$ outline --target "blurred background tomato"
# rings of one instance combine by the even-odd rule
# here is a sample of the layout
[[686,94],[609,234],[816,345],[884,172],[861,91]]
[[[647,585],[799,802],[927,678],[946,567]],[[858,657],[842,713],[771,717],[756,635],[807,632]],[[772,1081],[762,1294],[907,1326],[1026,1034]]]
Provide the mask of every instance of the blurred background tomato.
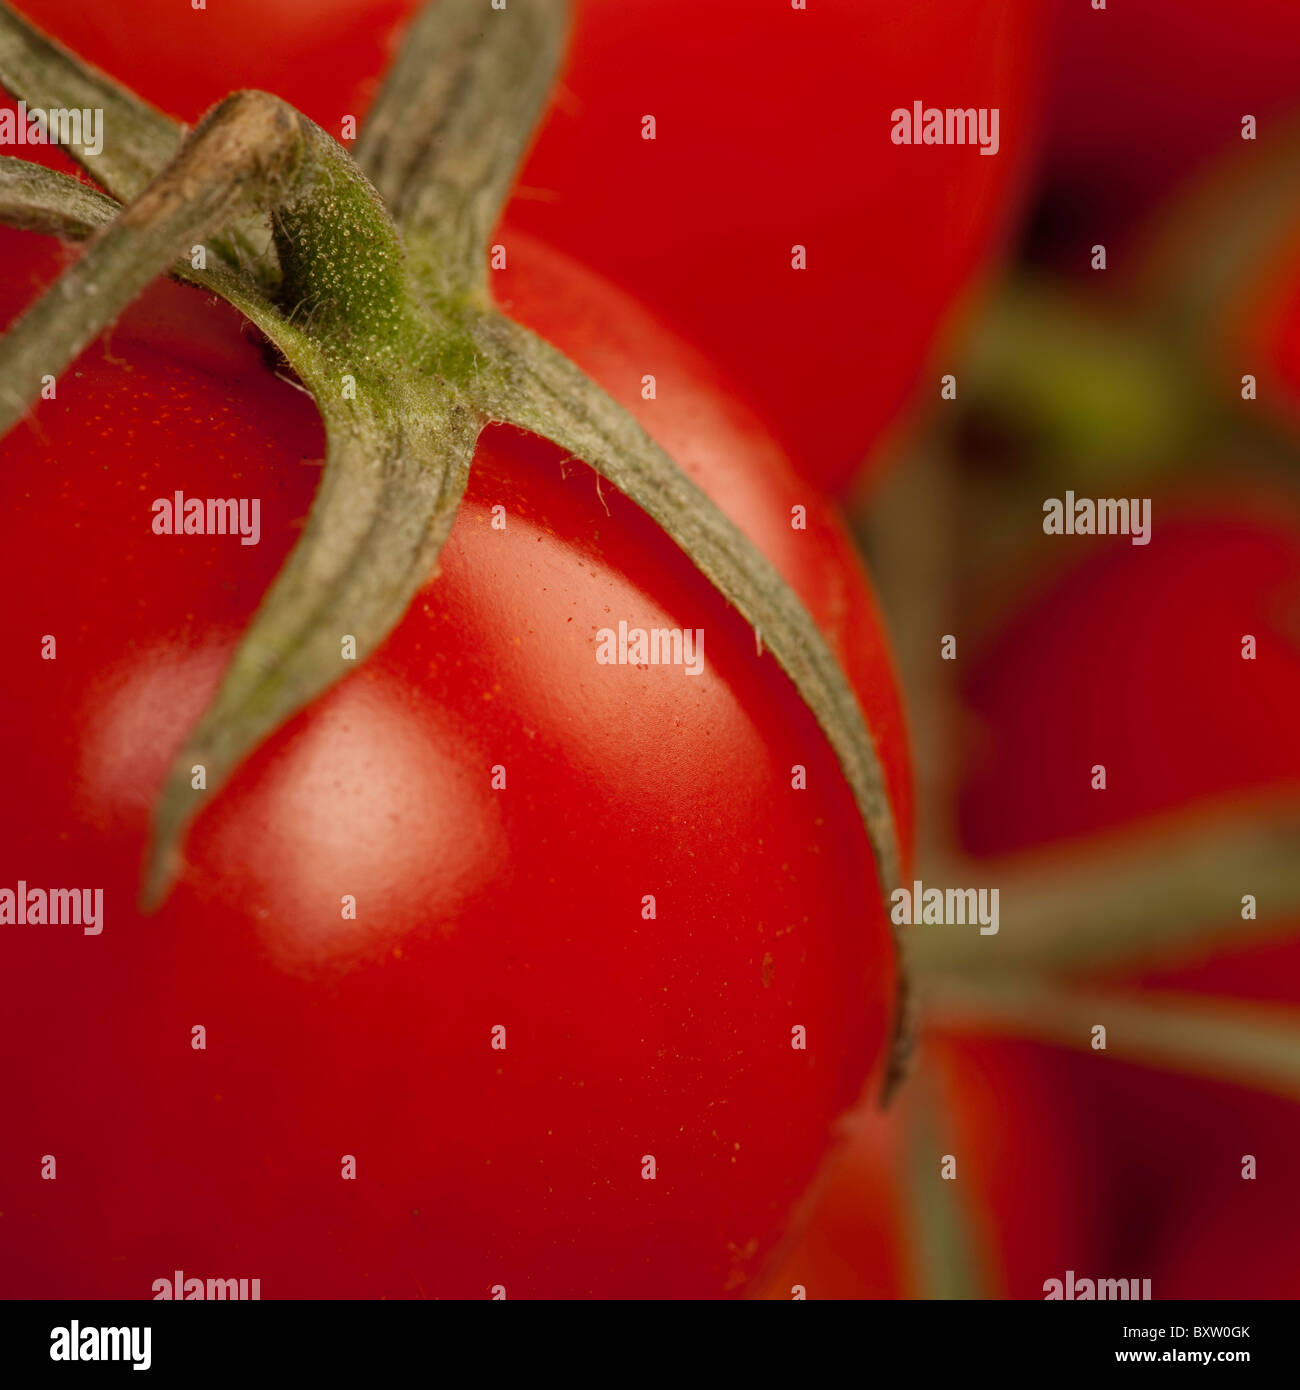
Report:
[[[808,1224],[771,1272],[766,1297],[1045,1297],[1051,1279],[1150,1278],[1153,1298],[1292,1298],[1300,1206],[1292,1176],[1300,1163],[1300,341],[1300,91],[1291,74],[1300,10],[1280,0],[1251,0],[1227,14],[1219,4],[1060,0],[1043,154],[1019,244],[994,295],[973,318],[957,372],[958,394],[914,424],[900,466],[859,512],[860,534],[881,578],[903,659],[921,772],[919,878],[927,885],[1001,888],[998,935],[956,925],[910,927],[920,1041],[911,1078],[889,1110],[859,1114],[807,1207]],[[1044,506],[1068,496],[1149,505],[1150,536],[1045,534]]]

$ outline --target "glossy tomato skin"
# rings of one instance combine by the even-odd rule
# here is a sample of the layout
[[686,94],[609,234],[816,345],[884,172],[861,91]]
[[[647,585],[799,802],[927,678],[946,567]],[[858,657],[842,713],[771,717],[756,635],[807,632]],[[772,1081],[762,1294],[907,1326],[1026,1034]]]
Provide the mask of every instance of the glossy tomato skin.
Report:
[[[805,11],[747,0],[579,0],[566,71],[497,233],[508,249],[516,232],[529,232],[619,282],[737,375],[804,475],[832,488],[847,484],[906,404],[938,388],[924,373],[938,338],[955,327],[961,300],[1008,238],[1036,152],[1041,70],[1050,24],[1042,0],[820,0]],[[305,7],[297,0],[228,0],[200,14],[161,0],[137,0],[148,30],[64,0],[23,0],[26,14],[170,113],[191,122],[233,88],[258,86],[285,96],[338,138],[345,115],[363,116],[414,0],[340,0]],[[988,158],[972,147],[893,145],[891,112],[926,105],[998,109],[999,151]],[[795,246],[806,247],[807,270],[791,268]],[[656,139],[642,138],[644,117],[656,118]]]
[[[375,656],[258,750],[195,823],[181,880],[156,916],[135,910],[149,811],[168,762],[214,687],[224,658],[298,533],[318,480],[324,440],[311,400],[274,375],[235,314],[166,284],[149,293],[3,444],[3,634],[14,661],[1,695],[3,883],[103,888],[105,928],[3,926],[0,1279],[5,1295],[144,1297],[171,1275],[260,1278],[262,1297],[329,1296],[722,1296],[743,1293],[761,1269],[842,1113],[881,1065],[893,1009],[893,950],[863,829],[826,740],[754,634],[639,511],[551,446],[504,428],[487,432],[438,576]],[[875,609],[845,538],[713,368],[603,281],[522,237],[498,296],[621,397],[782,568],[845,658],[877,738],[905,829],[910,812],[901,716]],[[153,535],[151,503],[175,492],[261,498],[262,541]],[[595,632],[619,622],[703,629],[705,671],[597,666]],[[58,267],[57,248],[5,231],[7,317]],[[660,374],[657,401],[639,398],[647,363]],[[795,503],[809,507],[809,530],[790,528]],[[793,765],[807,767],[807,791],[791,789]]]
[[[1234,495],[1155,498],[1150,547],[1078,538],[1079,555],[1011,620],[975,660],[965,694],[978,722],[959,811],[968,849],[983,855],[1085,846],[1097,831],[1139,837],[1159,823],[1246,806],[1293,806],[1300,787],[1300,746],[1293,714],[1300,696],[1300,521],[1292,498],[1242,488]],[[1294,1288],[1293,1261],[1281,1254],[1300,1237],[1300,1206],[1290,1188],[1300,1150],[1300,1105],[1234,1084],[1104,1061],[1106,1076],[1097,1104],[1097,1127],[1106,1135],[1113,1244],[1107,1262],[1115,1277],[1151,1277],[1154,1297],[1277,1297]],[[1182,959],[1106,972],[1091,983],[1132,996],[1152,989],[1293,1008],[1300,1000],[1300,925],[1282,921],[1272,937],[1187,951]],[[1093,792],[1089,772],[1097,762],[1107,767],[1107,789]],[[1225,887],[1230,916],[1247,884]],[[1257,640],[1255,660],[1242,660],[1243,636]],[[1256,1178],[1241,1175],[1246,1155],[1256,1158]]]

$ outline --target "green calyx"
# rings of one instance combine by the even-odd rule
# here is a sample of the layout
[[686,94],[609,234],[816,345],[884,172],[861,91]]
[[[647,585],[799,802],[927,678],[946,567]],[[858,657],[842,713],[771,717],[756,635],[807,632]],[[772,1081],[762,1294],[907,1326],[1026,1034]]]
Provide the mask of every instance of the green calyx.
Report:
[[282,278],[278,296],[281,310],[296,320],[310,323],[311,334],[353,365],[368,387],[383,380],[391,371],[402,370],[421,334],[402,244],[377,195],[352,162],[339,158],[328,136],[303,120],[295,196],[278,206],[272,227]]
[[[165,273],[218,294],[239,309],[273,342],[317,401],[329,440],[324,475],[303,534],[243,635],[214,699],[174,761],[156,809],[144,889],[146,903],[159,903],[175,879],[187,824],[255,746],[356,666],[342,659],[340,637],[351,634],[362,660],[391,632],[432,573],[464,492],[479,433],[490,422],[507,422],[554,440],[640,504],[754,627],[796,686],[833,746],[862,813],[884,902],[899,879],[897,833],[877,750],[844,673],[808,613],[774,567],[624,411],[561,354],[493,309],[486,294],[486,246],[554,79],[566,42],[568,5],[560,0],[520,0],[489,14],[474,0],[439,0],[416,19],[352,156],[305,117],[268,93],[240,92],[221,102],[189,133],[46,39],[0,5],[0,84],[33,104],[101,107],[115,140],[97,159],[68,150],[109,194],[19,160],[0,159],[0,220],[86,243],[82,257],[0,340],[0,434],[14,426],[36,398],[44,375],[60,373],[152,280]],[[897,1079],[907,1042],[901,1010],[889,1083]],[[207,793],[192,790],[193,765],[205,767]]]

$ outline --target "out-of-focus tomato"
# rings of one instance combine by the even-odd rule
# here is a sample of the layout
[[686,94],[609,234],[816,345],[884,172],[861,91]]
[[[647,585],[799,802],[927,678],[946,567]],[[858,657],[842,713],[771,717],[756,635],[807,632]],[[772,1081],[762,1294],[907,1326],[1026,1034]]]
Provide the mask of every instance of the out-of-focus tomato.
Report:
[[[914,1077],[894,1117],[864,1123],[826,1179],[807,1234],[778,1268],[767,1295],[787,1298],[797,1282],[812,1296],[867,1297],[932,1293],[952,1280],[961,1257],[991,1295],[1042,1298],[1049,1278],[1150,1278],[1154,1297],[1279,1297],[1296,1290],[1292,1253],[1300,1237],[1300,1204],[1292,1180],[1300,1154],[1300,1104],[1247,1087],[1113,1059],[1113,1054],[1000,1037],[995,1013],[978,1030],[931,1022]],[[1026,580],[1027,599],[970,658],[965,690],[969,759],[957,805],[969,881],[997,885],[1001,873],[1093,844],[1095,832],[1144,831],[1173,810],[1231,808],[1251,799],[1287,807],[1300,792],[1300,517],[1293,497],[1243,491],[1196,501],[1154,498],[1150,545],[1134,546],[1125,538],[1062,537],[1051,544],[1073,550],[1045,583]],[[1300,1025],[1300,935],[1283,919],[1272,936],[1196,949],[1180,959],[1094,973],[1086,987],[1129,1003],[1150,990],[1287,1007]],[[935,1246],[916,1210],[918,1181],[937,1228],[956,1230],[961,1246]],[[1224,922],[1232,922],[1251,883],[1224,883]],[[907,1137],[925,1100],[932,1134],[919,1149]],[[934,1180],[940,1154],[957,1156],[957,1181]],[[1016,931],[1012,895],[1004,895],[1001,931]],[[1106,766],[1106,790],[1092,790],[1093,765]],[[1241,658],[1247,635],[1258,643],[1254,660]]]
[[[1300,790],[1300,737],[1293,717],[1300,686],[1300,529],[1284,495],[1249,501],[1229,496],[1189,507],[1152,500],[1150,545],[1133,545],[1128,538],[1059,537],[1055,544],[1078,555],[1070,569],[1008,619],[970,667],[964,697],[978,724],[972,736],[958,807],[963,844],[972,854],[993,855],[1039,846],[1140,820],[1190,803],[1260,791]],[[1092,765],[1107,768],[1106,789],[1092,790]],[[1245,635],[1256,637],[1256,657],[1242,660]]]
[[1262,139],[1300,108],[1294,73],[1294,56],[1300,43],[1300,11],[1292,0],[1244,0],[1228,9],[1218,0],[1114,0],[1102,11],[1086,0],[1054,0],[1061,19],[1051,93],[1046,169],[1052,190],[1069,209],[1068,224],[1079,239],[1075,254],[1082,265],[1094,242],[1112,243],[1121,238],[1181,179],[1241,141],[1243,116],[1254,115]]
[[1095,1268],[1105,1245],[1099,1214],[1108,1208],[1107,1172],[1097,1160],[1102,1146],[1087,1098],[1095,1089],[1095,1070],[1082,1058],[1055,1049],[999,1038],[975,1038],[928,1031],[913,1075],[889,1112],[860,1110],[810,1201],[805,1234],[783,1256],[763,1292],[770,1299],[790,1298],[798,1285],[809,1299],[926,1298],[958,1289],[1001,1298],[1041,1298],[1046,1280]]
[[[1243,491],[1193,503],[1154,498],[1150,546],[1134,546],[1126,539],[1061,538],[1083,553],[1075,565],[1030,602],[977,657],[965,690],[979,726],[959,808],[965,844],[980,856],[1081,841],[1091,832],[1130,826],[1136,833],[1171,811],[1288,803],[1300,793],[1300,513],[1289,495]],[[1300,1105],[1221,1082],[1121,1065],[1114,1067],[1106,1104],[1115,1149],[1104,1158],[1124,1194],[1112,1219],[1120,1233],[1109,1275],[1152,1277],[1155,1297],[1280,1296],[1293,1277],[1274,1256],[1281,1232],[1300,1240],[1300,1203],[1287,1189],[1300,1156]],[[1300,1006],[1300,939],[1282,920],[1274,937],[1240,946],[1225,942],[1156,967],[1105,972],[1097,981],[1129,998],[1155,988],[1220,999]],[[1224,920],[1233,920],[1251,883],[1224,883]],[[1257,1157],[1258,1178],[1242,1179],[1243,1156]],[[1106,767],[1106,789],[1092,789],[1092,767]],[[1247,637],[1257,643],[1254,659],[1242,659]]]

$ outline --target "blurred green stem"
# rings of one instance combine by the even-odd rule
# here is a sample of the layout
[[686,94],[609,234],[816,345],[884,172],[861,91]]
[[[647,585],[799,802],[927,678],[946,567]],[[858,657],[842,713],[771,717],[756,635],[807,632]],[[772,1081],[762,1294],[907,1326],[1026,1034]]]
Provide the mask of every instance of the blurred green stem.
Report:
[[[1145,992],[1141,995],[1071,988],[1068,992],[1043,981],[1011,975],[998,981],[981,980],[978,986],[950,982],[931,995],[930,1023],[941,1028],[1035,1038],[1111,1058],[1251,1087],[1292,1099],[1300,1099],[1300,1010],[1254,1001],[1231,1000],[1170,992]],[[1105,1029],[1104,1047],[1097,1047],[1097,1027]]]
[[[917,876],[928,885],[982,885],[999,891],[999,930],[982,936],[977,926],[915,926],[910,931],[911,958],[918,978],[988,976],[1029,969],[1046,973],[1094,972],[1187,957],[1295,933],[1300,917],[1300,806],[1288,800],[1172,819],[1139,833],[1128,826],[1072,844],[1068,851],[1056,846],[1008,859],[946,859],[925,864]],[[1255,916],[1242,918],[1244,895],[1254,897]]]
[[973,328],[959,378],[959,430],[968,447],[1010,460],[1050,489],[1069,487],[1083,494],[1106,495],[1211,461],[1220,465],[1254,457],[1275,455],[1293,465],[1300,459],[1300,444],[1269,412],[1243,412],[1219,383],[1205,381],[1206,371],[1180,320],[1124,301],[1095,304],[1080,292],[1037,277],[1009,281]]
[[915,1274],[920,1298],[951,1301],[991,1297],[977,1255],[978,1242],[971,1226],[959,1167],[957,1177],[944,1177],[942,1167],[944,1156],[937,1123],[938,1105],[929,1076],[923,1072],[910,1083],[905,1131],[908,1219],[917,1266]]

